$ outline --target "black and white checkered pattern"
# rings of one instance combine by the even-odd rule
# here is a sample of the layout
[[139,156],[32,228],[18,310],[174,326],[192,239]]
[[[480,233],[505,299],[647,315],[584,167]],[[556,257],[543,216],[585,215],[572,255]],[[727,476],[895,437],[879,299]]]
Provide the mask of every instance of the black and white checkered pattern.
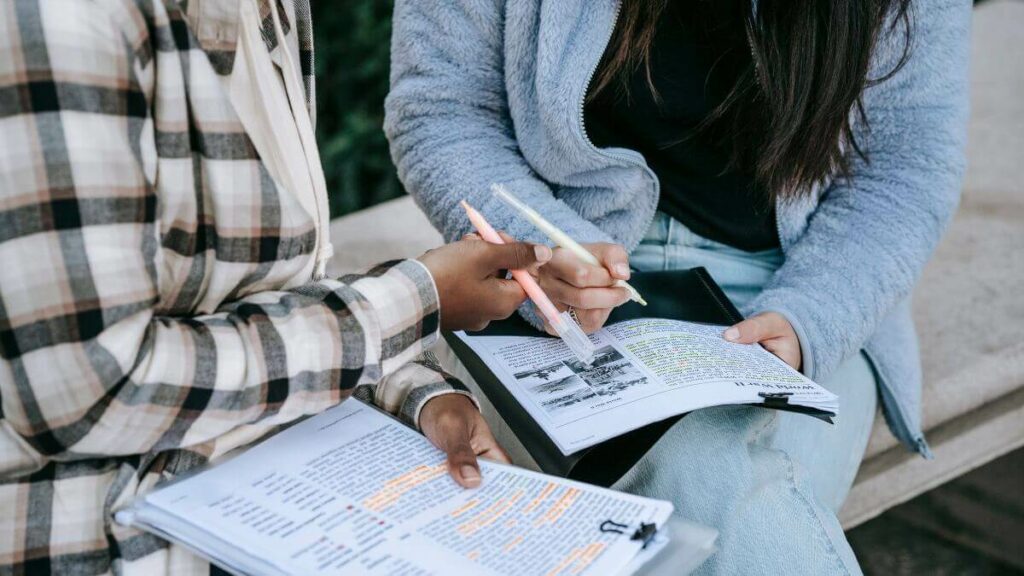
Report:
[[[309,279],[317,226],[295,197],[276,185],[257,156],[222,87],[222,75],[230,73],[235,39],[227,34],[239,0],[15,0],[0,3],[0,469],[0,574],[205,573],[206,564],[178,547],[112,523],[112,512],[161,480],[255,440],[277,426],[337,403],[354,391],[411,421],[428,398],[461,386],[425,361],[409,364],[438,337],[437,295],[428,271],[415,261],[385,263],[364,274],[317,281]],[[279,11],[296,16],[284,28],[297,39],[310,109],[313,103],[312,44],[308,0]],[[264,34],[273,60],[280,56],[275,36]],[[401,376],[403,384],[389,391],[390,379]]]

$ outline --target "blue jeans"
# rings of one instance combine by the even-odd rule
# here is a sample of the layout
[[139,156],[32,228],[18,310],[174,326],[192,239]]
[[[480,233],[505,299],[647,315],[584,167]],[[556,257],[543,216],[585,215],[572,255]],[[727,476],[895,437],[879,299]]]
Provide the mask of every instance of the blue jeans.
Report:
[[[868,441],[878,402],[874,371],[862,353],[845,361],[829,379],[819,383],[840,397],[840,414],[833,426],[808,416],[750,407],[711,408],[698,411],[680,420],[613,488],[672,501],[681,517],[715,527],[720,531],[719,550],[697,572],[704,574],[861,574],[860,568],[835,516],[851,486]],[[638,270],[684,269],[703,265],[740,309],[760,291],[784,260],[780,249],[749,253],[698,236],[676,221],[659,212],[640,246],[631,255],[631,265]]]

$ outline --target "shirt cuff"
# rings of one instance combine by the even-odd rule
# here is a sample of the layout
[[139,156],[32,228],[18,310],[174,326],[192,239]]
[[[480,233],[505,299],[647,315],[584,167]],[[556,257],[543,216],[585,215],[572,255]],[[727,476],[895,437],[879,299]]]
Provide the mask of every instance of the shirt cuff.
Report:
[[479,411],[480,405],[477,399],[460,380],[443,370],[439,362],[432,352],[426,352],[423,356],[410,365],[418,368],[417,374],[412,378],[413,382],[408,392],[404,396],[399,416],[408,423],[420,430],[420,415],[424,407],[431,399],[447,394],[460,394],[469,398]]
[[478,411],[480,411],[480,404],[476,397],[457,380],[453,383],[445,382],[418,388],[410,396],[409,408],[408,413],[404,408],[401,414],[402,419],[420,431],[420,415],[423,409],[429,401],[437,397],[449,394],[456,394],[465,396],[472,402]]
[[368,395],[374,404],[399,418],[408,424],[419,429],[419,418],[422,410],[429,400],[442,395],[453,393],[467,396],[479,410],[480,406],[477,400],[461,381],[443,370],[432,353],[428,351],[420,357],[405,365],[374,386],[368,386],[363,394]]

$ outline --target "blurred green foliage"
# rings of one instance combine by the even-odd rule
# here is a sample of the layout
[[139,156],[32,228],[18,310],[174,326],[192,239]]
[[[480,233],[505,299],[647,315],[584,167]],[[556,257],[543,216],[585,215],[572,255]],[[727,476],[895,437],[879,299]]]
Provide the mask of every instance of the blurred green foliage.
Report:
[[332,218],[405,194],[390,159],[387,143],[382,131],[383,115],[383,102],[388,90],[389,42],[391,27],[392,0],[348,0],[338,1],[314,0],[312,3],[318,100],[317,136],[329,192]]

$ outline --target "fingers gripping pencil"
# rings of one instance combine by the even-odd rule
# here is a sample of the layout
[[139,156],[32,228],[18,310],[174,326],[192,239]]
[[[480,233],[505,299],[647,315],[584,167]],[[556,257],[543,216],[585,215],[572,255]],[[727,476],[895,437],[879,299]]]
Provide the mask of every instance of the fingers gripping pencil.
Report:
[[[595,347],[589,338],[567,312],[559,313],[557,309],[530,274],[523,270],[515,270],[511,271],[513,277],[522,287],[528,296],[558,335],[582,363],[589,365],[595,352]],[[479,212],[463,200],[461,204],[473,226],[485,241],[497,244],[505,244],[500,236]]]
[[[496,183],[491,185],[491,189],[494,195],[516,210],[549,238],[554,243],[571,252],[584,263],[601,266],[596,257],[565,233],[516,197],[502,185]],[[632,300],[646,307],[647,303],[636,290],[624,280],[619,279],[615,281],[614,286],[626,289],[629,293]]]

